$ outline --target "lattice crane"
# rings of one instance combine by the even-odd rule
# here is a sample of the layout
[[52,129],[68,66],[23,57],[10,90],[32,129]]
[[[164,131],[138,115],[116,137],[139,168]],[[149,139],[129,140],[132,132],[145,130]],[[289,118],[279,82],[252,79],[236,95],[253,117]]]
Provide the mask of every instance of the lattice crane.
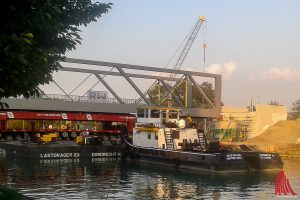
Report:
[[[195,25],[181,53],[179,57],[176,62],[175,66],[174,67],[175,70],[179,70],[183,63],[188,53],[189,52],[192,45],[199,31],[201,26],[205,23],[206,23],[206,17],[204,16],[200,16],[197,20]],[[204,63],[205,61],[205,51],[206,45],[204,40],[203,49],[204,47]],[[171,77],[174,77],[175,75],[176,74],[172,74]]]
[[[178,59],[177,59],[173,69],[178,70],[179,70],[183,63],[187,55],[190,50],[193,43],[202,25],[206,23],[206,17],[204,16],[200,16],[197,20],[191,32],[187,37],[189,39],[187,39],[183,49]],[[167,99],[170,95],[174,96],[173,92],[176,90],[177,86],[178,86],[184,81],[184,77],[180,77],[182,78],[174,84],[176,85],[172,87],[169,83],[170,89],[169,93],[161,102],[160,97],[160,92],[158,92],[158,99],[159,105]],[[205,51],[206,47],[205,38],[205,31],[203,31],[203,39],[204,59],[204,72],[205,70]],[[160,83],[158,80],[154,82],[150,87],[144,94],[147,94],[154,86],[158,86],[159,89],[160,87]],[[169,77],[174,78],[176,75],[176,73],[173,73],[169,75],[171,76]],[[137,101],[137,102],[141,100],[141,98],[140,97]],[[160,91],[160,90],[161,89],[157,90]]]

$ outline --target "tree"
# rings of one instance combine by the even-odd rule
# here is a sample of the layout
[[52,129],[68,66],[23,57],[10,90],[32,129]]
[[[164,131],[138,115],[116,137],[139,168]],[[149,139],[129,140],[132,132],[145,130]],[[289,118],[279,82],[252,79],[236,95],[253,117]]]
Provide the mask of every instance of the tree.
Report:
[[294,103],[293,101],[291,111],[289,114],[289,118],[292,119],[296,119],[300,118],[300,98],[298,101],[297,99]]
[[0,11],[2,15],[0,19],[0,98],[22,95],[28,97],[39,93],[38,85],[48,84],[52,79],[52,73],[62,68],[59,62],[64,59],[64,54],[68,51],[76,49],[76,44],[80,44],[79,27],[83,25],[86,26],[91,22],[95,21],[111,8],[112,3],[101,3],[88,0],[11,0],[1,2]]
[[275,100],[273,101],[272,99],[269,104],[270,105],[276,106],[280,106],[279,102]]
[[[210,107],[207,101],[194,85],[192,87],[192,106],[195,107],[209,108]],[[200,86],[204,92],[208,97],[211,101],[214,101],[214,92],[212,84],[208,82],[203,82]],[[150,102],[154,104],[159,104],[158,101],[158,85],[155,86],[157,87],[154,87],[147,92]],[[174,92],[175,95],[183,102],[184,102],[185,94],[185,86],[184,82],[178,86]],[[164,99],[169,93],[169,92],[165,86],[161,85],[159,86],[160,94],[160,100]],[[172,101],[174,106],[179,106],[172,98],[170,94],[169,96]],[[168,105],[167,100],[161,104],[165,106]],[[171,87],[171,85],[168,86]]]
[[[194,106],[208,108],[210,107],[208,103],[204,97],[196,88],[197,87],[193,86],[192,102]],[[200,86],[209,99],[210,99],[213,103],[215,98],[214,91],[212,83],[208,82],[203,82]]]

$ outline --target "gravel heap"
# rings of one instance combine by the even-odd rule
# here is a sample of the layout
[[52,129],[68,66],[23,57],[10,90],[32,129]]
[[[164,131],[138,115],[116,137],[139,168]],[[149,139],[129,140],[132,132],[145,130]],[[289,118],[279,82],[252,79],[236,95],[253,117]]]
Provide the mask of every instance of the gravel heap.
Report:
[[279,146],[291,144],[300,144],[300,119],[299,119],[295,121],[291,120],[281,121],[270,127],[260,135],[254,138],[249,140],[246,142],[247,144],[260,145],[270,145]]

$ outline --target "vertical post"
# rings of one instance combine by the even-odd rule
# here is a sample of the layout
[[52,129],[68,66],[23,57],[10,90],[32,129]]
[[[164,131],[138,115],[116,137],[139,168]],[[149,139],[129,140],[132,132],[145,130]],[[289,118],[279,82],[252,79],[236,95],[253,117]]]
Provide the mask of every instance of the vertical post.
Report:
[[187,109],[188,106],[188,79],[189,78],[185,77],[185,99],[184,104]]
[[219,114],[221,111],[221,87],[222,85],[221,80],[222,82],[221,77],[220,75],[216,77],[215,80],[215,99],[214,101],[216,110]]
[[157,80],[157,105],[160,105],[160,98],[161,94],[160,93],[160,82],[161,81]]
[[205,117],[204,119],[204,133],[206,136],[207,123],[207,119]]
[[189,79],[187,79],[188,83],[187,81],[188,85],[188,90],[187,88],[188,92],[187,90],[188,98],[187,96],[188,103],[188,107],[191,107],[189,108],[193,107],[192,101],[193,97],[192,90],[193,92],[193,88],[192,83]]

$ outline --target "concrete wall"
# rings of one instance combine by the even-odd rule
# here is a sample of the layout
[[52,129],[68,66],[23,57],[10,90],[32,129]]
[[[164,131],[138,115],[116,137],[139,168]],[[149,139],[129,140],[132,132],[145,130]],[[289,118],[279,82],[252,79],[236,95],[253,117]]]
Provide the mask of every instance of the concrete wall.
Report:
[[259,135],[269,127],[273,125],[279,121],[287,119],[287,106],[282,106],[266,105],[258,104],[254,107],[257,108],[251,113],[247,108],[237,107],[229,107],[223,106],[220,119],[215,124],[215,129],[227,129],[232,128],[234,129],[240,127],[242,122],[244,127],[249,131],[249,137],[251,138]]
[[285,106],[280,106],[264,105],[258,104],[260,105],[256,105],[255,117],[254,126],[253,128],[252,137],[259,135],[269,127],[273,125],[279,121],[283,121],[287,119],[287,107]]

